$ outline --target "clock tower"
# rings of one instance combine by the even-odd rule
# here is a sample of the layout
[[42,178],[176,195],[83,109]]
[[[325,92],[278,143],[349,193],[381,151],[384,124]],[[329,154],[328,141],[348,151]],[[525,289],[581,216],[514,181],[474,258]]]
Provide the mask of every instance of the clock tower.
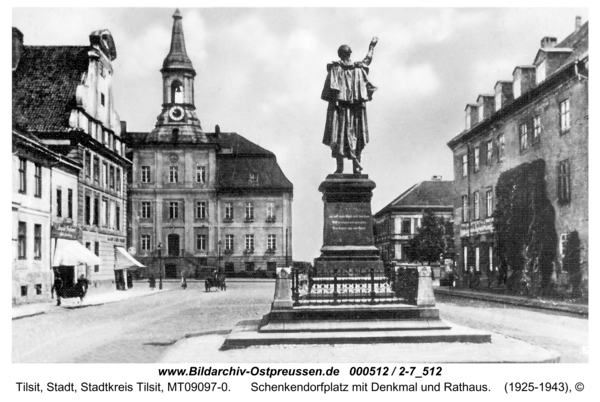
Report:
[[161,71],[163,80],[163,96],[162,111],[157,118],[156,127],[150,134],[155,140],[164,141],[172,138],[176,140],[185,138],[194,142],[207,142],[207,138],[202,129],[200,121],[196,115],[194,101],[194,78],[196,74],[191,61],[186,52],[182,21],[182,16],[177,8],[173,16],[173,26],[170,50],[163,63]]

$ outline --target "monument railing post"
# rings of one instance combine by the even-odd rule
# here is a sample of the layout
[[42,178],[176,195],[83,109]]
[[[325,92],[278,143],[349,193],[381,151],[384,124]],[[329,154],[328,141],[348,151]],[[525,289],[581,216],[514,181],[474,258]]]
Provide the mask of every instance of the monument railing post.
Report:
[[370,270],[371,282],[371,294],[372,302],[375,302],[375,285],[374,272],[374,268],[371,268]]
[[337,268],[335,268],[334,271],[334,276],[333,280],[334,290],[333,295],[334,299],[334,303],[338,302],[337,301],[338,296],[337,285]]

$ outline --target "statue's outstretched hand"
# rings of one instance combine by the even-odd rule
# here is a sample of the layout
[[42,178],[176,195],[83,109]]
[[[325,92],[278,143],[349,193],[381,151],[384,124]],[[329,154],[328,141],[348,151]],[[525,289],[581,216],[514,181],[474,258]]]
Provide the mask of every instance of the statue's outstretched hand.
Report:
[[374,37],[371,42],[369,46],[370,48],[374,48],[378,41],[378,38],[376,37]]

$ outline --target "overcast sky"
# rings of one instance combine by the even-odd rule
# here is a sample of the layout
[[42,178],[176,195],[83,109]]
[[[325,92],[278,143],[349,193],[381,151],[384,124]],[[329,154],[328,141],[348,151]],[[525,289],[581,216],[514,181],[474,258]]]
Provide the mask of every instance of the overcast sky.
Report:
[[[553,36],[560,41],[574,30],[576,15],[588,20],[588,9],[514,9],[306,8],[267,9],[261,8],[181,8],[187,52],[197,73],[195,87],[197,114],[205,131],[212,132],[217,123],[223,131],[236,132],[276,154],[281,167],[294,186],[293,221],[294,259],[310,261],[318,256],[322,241],[323,205],[317,187],[336,167],[328,148],[321,144],[327,106],[320,96],[326,74],[326,64],[337,59],[337,48],[344,43],[353,49],[353,61],[365,57],[372,36],[380,37],[371,66],[370,79],[378,88],[367,108],[371,140],[363,153],[364,172],[377,184],[372,203],[374,214],[413,184],[440,174],[446,180],[453,180],[452,154],[446,143],[464,129],[464,105],[476,101],[478,95],[492,93],[497,80],[511,80],[515,65],[532,64],[542,37]],[[13,24],[23,32],[25,45],[88,45],[88,34],[95,30],[108,29],[113,34],[118,56],[114,63],[114,93],[117,112],[130,131],[151,131],[162,103],[160,67],[169,49],[175,7],[167,8],[81,8],[13,9]]]

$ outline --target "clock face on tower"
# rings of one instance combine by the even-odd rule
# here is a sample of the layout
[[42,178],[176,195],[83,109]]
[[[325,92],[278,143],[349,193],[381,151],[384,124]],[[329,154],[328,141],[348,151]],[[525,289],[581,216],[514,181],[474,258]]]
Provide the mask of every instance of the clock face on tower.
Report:
[[169,117],[174,121],[179,121],[183,119],[184,115],[184,111],[182,107],[178,106],[173,106],[169,111]]

